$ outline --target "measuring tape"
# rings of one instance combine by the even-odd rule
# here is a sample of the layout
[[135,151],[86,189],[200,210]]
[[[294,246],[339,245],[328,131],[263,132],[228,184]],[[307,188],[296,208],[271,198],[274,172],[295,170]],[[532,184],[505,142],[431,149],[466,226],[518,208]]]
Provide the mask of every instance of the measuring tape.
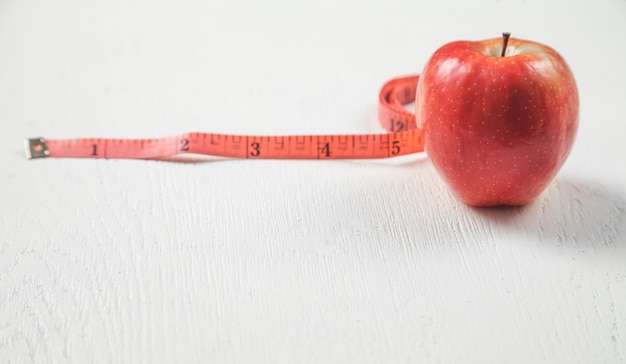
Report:
[[409,76],[390,80],[382,87],[379,97],[378,119],[387,134],[323,135],[261,136],[223,134],[194,132],[157,139],[106,139],[100,138],[54,139],[34,138],[25,140],[26,155],[28,159],[49,157],[66,158],[155,159],[188,153],[234,158],[261,159],[370,159],[395,157],[424,151],[421,132],[416,129],[415,115],[403,106],[414,101],[419,76]]

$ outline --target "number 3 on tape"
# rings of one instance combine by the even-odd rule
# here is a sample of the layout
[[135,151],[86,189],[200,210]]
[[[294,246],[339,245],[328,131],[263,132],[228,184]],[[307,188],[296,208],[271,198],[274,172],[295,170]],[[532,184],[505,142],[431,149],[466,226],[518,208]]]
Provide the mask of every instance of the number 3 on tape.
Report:
[[410,76],[391,80],[383,86],[380,93],[378,118],[381,124],[389,133],[385,134],[330,135],[256,136],[193,132],[180,135],[154,139],[110,139],[98,138],[54,139],[34,138],[25,140],[26,155],[28,159],[49,157],[66,158],[109,158],[132,159],[155,159],[187,153],[234,158],[259,159],[364,159],[387,158],[415,153],[423,151],[422,134],[416,129],[415,116],[403,106],[414,101],[418,76]]

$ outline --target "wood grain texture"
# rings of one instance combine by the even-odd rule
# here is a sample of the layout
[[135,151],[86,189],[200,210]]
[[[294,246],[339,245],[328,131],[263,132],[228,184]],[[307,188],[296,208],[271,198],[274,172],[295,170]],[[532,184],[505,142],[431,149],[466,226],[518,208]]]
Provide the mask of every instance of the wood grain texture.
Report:
[[[626,363],[626,169],[622,160],[626,111],[626,53],[619,46],[626,35],[626,3],[610,0],[587,5],[548,3],[505,4],[486,1],[478,4],[324,1],[313,4],[279,1],[254,2],[42,0],[0,0],[0,295],[0,363],[209,363],[405,363],[409,362],[544,363]],[[377,90],[387,78],[420,71],[428,56],[447,40],[495,37],[503,30],[555,46],[571,64],[581,93],[581,129],[572,154],[561,173],[539,199],[522,208],[476,209],[460,204],[442,183],[425,154],[378,161],[250,161],[207,159],[200,161],[26,160],[20,147],[25,137],[158,137],[190,131],[267,134],[376,132]]]

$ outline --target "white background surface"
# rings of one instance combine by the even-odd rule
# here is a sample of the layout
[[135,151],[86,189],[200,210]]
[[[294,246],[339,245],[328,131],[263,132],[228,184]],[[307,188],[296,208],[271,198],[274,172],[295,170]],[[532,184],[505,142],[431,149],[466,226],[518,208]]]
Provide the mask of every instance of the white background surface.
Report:
[[[301,363],[314,362],[399,363],[407,362],[622,363],[626,361],[626,164],[624,160],[626,108],[626,2],[619,0],[553,3],[539,2],[422,3],[406,1],[273,1],[0,0],[0,363],[47,362],[144,362]],[[26,161],[21,144],[25,137],[158,137],[190,131],[260,134],[294,134],[382,132],[376,121],[377,90],[388,78],[419,72],[431,53],[450,40],[496,38],[503,31],[551,45],[567,59],[577,79],[581,98],[581,123],[575,147],[564,168],[545,193],[530,205],[511,209],[472,209],[457,201],[442,183],[425,154],[384,161],[212,161],[196,163],[145,161],[52,159]]]

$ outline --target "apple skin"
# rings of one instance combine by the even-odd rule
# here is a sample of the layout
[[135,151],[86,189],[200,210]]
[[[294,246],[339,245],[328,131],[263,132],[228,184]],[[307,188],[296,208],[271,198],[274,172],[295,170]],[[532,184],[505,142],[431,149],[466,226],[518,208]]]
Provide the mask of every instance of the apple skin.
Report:
[[500,56],[504,41],[500,38],[479,41],[458,41],[446,44],[437,50],[427,62],[418,82],[416,97],[416,122],[423,135],[425,150],[437,171],[457,196],[470,206],[522,205],[528,203],[540,194],[555,176],[570,153],[578,129],[579,99],[576,84],[572,73],[564,59],[552,48],[535,42],[510,38],[504,58]]

